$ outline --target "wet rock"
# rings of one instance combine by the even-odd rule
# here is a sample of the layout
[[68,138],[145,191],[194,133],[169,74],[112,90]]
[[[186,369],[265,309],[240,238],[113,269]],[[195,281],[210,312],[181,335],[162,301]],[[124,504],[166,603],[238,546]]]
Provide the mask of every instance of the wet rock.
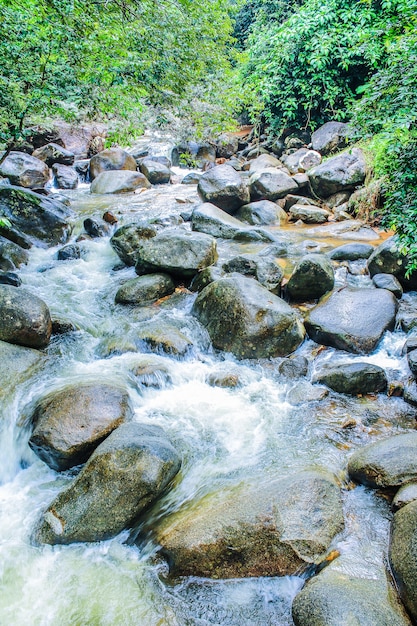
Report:
[[267,200],[274,201],[284,197],[288,194],[294,193],[298,188],[297,183],[287,174],[281,170],[269,168],[264,170],[257,171],[250,176],[249,183],[250,197],[252,201],[261,200]]
[[209,284],[221,278],[222,274],[221,269],[215,266],[211,266],[206,268],[197,274],[195,276],[189,285],[189,289],[194,292],[199,292],[203,289]]
[[366,173],[366,164],[364,156],[361,150],[357,148],[353,148],[336,156],[330,158],[323,163],[309,170],[308,174],[312,188],[319,197],[325,198],[337,192],[353,189],[364,181]]
[[161,428],[137,423],[127,423],[120,426],[97,448],[81,471],[69,487],[59,494],[43,515],[35,536],[39,543],[60,544],[79,542],[100,541],[114,536],[131,525],[151,503],[155,501],[168,486],[180,469],[181,461],[178,454],[169,441]]
[[102,218],[105,222],[111,225],[118,223],[118,220],[114,214],[110,211],[106,211],[103,215]]
[[310,311],[305,320],[306,329],[311,339],[319,343],[357,354],[368,354],[375,349],[386,330],[393,330],[398,303],[391,292],[381,289],[363,289],[343,288],[324,296],[317,306]]
[[292,273],[286,286],[287,294],[291,300],[300,302],[307,300],[317,299],[333,289],[334,285],[334,273],[332,265],[326,256],[312,253],[304,256],[297,264]]
[[224,133],[219,136],[216,142],[216,156],[219,158],[224,158],[228,159],[232,156],[238,151],[238,147],[239,141],[237,137],[229,133]]
[[369,226],[358,220],[347,220],[349,221],[335,222],[321,226],[317,226],[309,229],[306,233],[306,235],[312,238],[318,237],[335,238],[339,238],[358,241],[379,241],[380,239],[379,234]]
[[337,261],[343,261],[345,260],[352,261],[364,259],[368,259],[371,254],[373,253],[374,249],[373,245],[362,243],[353,243],[349,244],[346,244],[333,249],[328,255],[332,260]]
[[245,181],[241,177],[231,166],[225,164],[214,167],[203,174],[199,181],[197,189],[202,201],[211,203],[230,214],[234,214],[240,206],[248,203],[250,199],[249,195],[249,191]]
[[295,220],[301,220],[305,223],[309,224],[326,223],[331,214],[328,210],[311,205],[305,205],[295,204],[290,208],[289,213],[290,219]]
[[[0,213],[11,221],[16,232],[20,237],[26,248],[35,245],[42,247],[46,245],[55,245],[66,241],[71,231],[69,220],[73,215],[72,211],[59,201],[37,194],[32,191],[13,186],[0,187]],[[9,239],[10,233],[5,233]]]
[[100,218],[86,218],[83,223],[85,231],[90,237],[95,238],[104,237],[108,235],[110,231],[110,227],[109,224]]
[[389,558],[391,569],[399,591],[401,598],[413,621],[417,620],[417,589],[416,585],[417,573],[416,543],[417,531],[417,500],[405,506],[395,513],[392,524],[390,545],[389,552]]
[[12,151],[0,165],[0,175],[8,179],[12,185],[28,188],[35,188],[42,187],[48,182],[50,174],[48,166],[43,161],[25,153]]
[[287,216],[284,210],[280,208],[277,204],[268,200],[261,200],[261,201],[250,203],[239,208],[235,215],[238,219],[252,225],[271,225],[287,221]]
[[279,364],[278,369],[279,374],[287,378],[293,379],[303,377],[308,374],[309,365],[308,361],[305,357],[301,356],[291,356],[293,357],[286,358]]
[[412,380],[414,381],[410,381],[405,385],[404,390],[404,401],[411,405],[417,407],[417,385],[416,381]]
[[188,355],[194,347],[194,343],[173,320],[163,316],[144,322],[140,326],[135,333],[134,339],[136,344],[143,349],[147,347],[148,350],[176,357],[184,357]]
[[376,392],[385,391],[387,387],[387,378],[384,369],[378,366],[363,362],[354,362],[352,363],[343,363],[336,365],[329,364],[321,368],[314,376],[314,382],[318,382],[325,385],[334,391],[351,395],[364,394]]
[[302,591],[295,597],[292,608],[292,614],[295,626],[371,626],[412,626],[393,588],[383,573],[383,578],[367,578],[345,573],[330,567],[308,581]]
[[28,253],[18,245],[0,236],[0,269],[3,271],[12,271],[27,263],[29,259]]
[[37,402],[32,417],[35,427],[29,441],[30,446],[38,456],[54,470],[62,471],[85,462],[96,448],[113,430],[132,417],[133,413],[128,394],[123,388],[101,383],[77,384],[46,395]]
[[81,258],[81,247],[76,244],[68,244],[62,248],[58,251],[57,256],[58,260],[72,260]]
[[119,148],[111,148],[102,151],[92,157],[90,161],[90,179],[93,180],[102,172],[110,170],[125,170],[136,171],[137,167],[136,160],[127,152]]
[[188,174],[182,179],[181,184],[187,185],[198,184],[201,178],[202,174],[197,172],[191,172]]
[[417,272],[414,272],[410,277],[406,278],[405,276],[408,260],[406,256],[399,251],[398,247],[396,237],[391,237],[378,246],[368,260],[368,270],[372,278],[377,274],[390,274],[394,275],[405,289],[413,289],[417,288]]
[[298,383],[288,391],[286,401],[293,406],[301,405],[305,403],[316,402],[323,400],[329,393],[326,387],[319,385],[314,385],[307,381],[302,381]]
[[312,134],[311,141],[313,149],[319,152],[323,155],[326,155],[344,148],[347,144],[349,135],[349,128],[347,123],[330,121],[319,128]]
[[281,161],[272,155],[270,154],[262,154],[249,162],[249,170],[250,174],[270,168],[276,169],[279,168],[283,169],[283,165]]
[[207,384],[214,387],[227,388],[234,388],[240,385],[239,375],[237,373],[213,372],[207,377]]
[[90,159],[79,159],[81,160],[77,160],[74,164],[74,169],[80,178],[83,182],[89,182],[89,169]]
[[52,324],[49,310],[45,302],[25,289],[21,288],[17,288],[9,285],[0,285],[0,340],[32,348],[40,349],[44,348],[48,345],[52,330]]
[[0,389],[0,398],[10,398],[10,394],[15,392],[18,385],[22,383],[38,370],[45,360],[44,354],[40,351],[1,341],[0,342],[0,378],[1,382]]
[[158,231],[154,225],[129,224],[118,229],[110,239],[110,244],[125,265],[130,266],[135,266],[138,256],[138,249],[142,241],[155,237]]
[[67,319],[59,318],[52,318],[52,335],[61,335],[73,332],[80,330],[80,328],[71,321]]
[[170,276],[166,274],[149,274],[126,281],[118,290],[115,297],[115,302],[121,304],[142,305],[150,303],[173,293],[175,289],[175,285]]
[[392,507],[394,511],[398,510],[408,504],[417,500],[417,482],[411,482],[401,487],[397,492],[394,498],[392,503]]
[[417,335],[412,335],[408,336],[403,346],[402,353],[405,354],[412,351],[413,350],[417,350]]
[[417,467],[415,462],[417,450],[417,432],[397,435],[368,445],[358,450],[349,458],[348,471],[351,478],[359,483],[372,488],[385,488],[398,487],[406,483],[417,479]]
[[143,173],[126,170],[115,170],[102,172],[96,176],[91,185],[90,192],[94,194],[114,194],[134,192],[137,189],[147,189],[151,187],[149,180],[145,177]]
[[323,471],[304,471],[283,480],[273,480],[268,483],[260,481],[255,485],[242,484],[208,496],[167,516],[156,530],[156,540],[162,547],[162,553],[168,559],[171,576],[200,576],[214,578],[228,578],[290,575],[300,571],[310,563],[318,563],[323,560],[333,538],[343,527],[343,518],[340,491],[331,475]]
[[207,329],[214,347],[232,353],[239,358],[261,358],[273,356],[286,356],[295,350],[304,340],[304,329],[296,314],[289,305],[253,280],[247,277],[234,275],[213,282],[200,292],[191,311]]
[[411,350],[407,353],[407,357],[408,365],[415,379],[417,378],[417,349],[413,350]]
[[151,184],[164,184],[170,182],[171,174],[169,167],[167,165],[160,162],[156,161],[150,157],[142,160],[140,164],[139,168],[142,173]]
[[193,230],[205,233],[214,237],[229,239],[233,238],[242,231],[246,227],[240,221],[226,212],[211,203],[203,203],[194,209],[191,220]]
[[218,257],[215,239],[206,234],[172,229],[166,229],[157,235],[147,240],[143,239],[140,243],[137,250],[137,260],[135,268],[136,273],[140,275],[147,273],[164,272],[181,277],[192,277],[206,267],[215,263]]
[[171,374],[165,362],[165,360],[160,357],[153,355],[142,356],[131,368],[130,371],[134,379],[136,384],[140,389],[145,388],[162,389],[172,384]]
[[54,164],[52,168],[54,175],[54,181],[56,186],[60,189],[77,189],[79,180],[77,172],[74,168],[66,165],[58,164]]
[[236,272],[246,276],[252,276],[257,279],[260,284],[270,291],[279,294],[281,284],[283,277],[283,270],[275,263],[273,259],[259,254],[248,254],[237,255],[222,265],[223,270],[228,273],[232,273]]
[[73,165],[75,159],[75,155],[61,146],[57,144],[53,143],[49,143],[37,149],[33,152],[32,156],[43,161],[51,168],[54,164],[60,164],[69,166]]
[[12,272],[0,272],[0,284],[12,285],[13,286],[18,287],[22,284],[22,280],[21,279],[16,273]]

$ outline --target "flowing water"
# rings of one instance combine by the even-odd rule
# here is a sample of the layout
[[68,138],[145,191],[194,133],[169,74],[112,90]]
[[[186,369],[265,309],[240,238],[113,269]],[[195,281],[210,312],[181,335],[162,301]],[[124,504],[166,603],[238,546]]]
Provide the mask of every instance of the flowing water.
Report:
[[[219,581],[190,578],[171,583],[165,579],[165,567],[154,560],[155,547],[146,536],[139,545],[129,541],[128,531],[106,542],[53,547],[32,545],[31,536],[41,513],[72,478],[71,471],[58,474],[47,467],[29,448],[30,425],[27,420],[34,402],[46,392],[64,385],[89,380],[118,381],[128,387],[138,421],[162,426],[182,455],[183,465],[179,480],[148,517],[147,524],[184,503],[244,477],[261,480],[275,474],[285,476],[304,468],[320,465],[334,472],[343,486],[346,528],[332,546],[341,553],[339,568],[354,575],[377,577],[386,556],[390,514],[389,504],[369,490],[348,484],[345,471],[347,458],[356,447],[414,426],[414,412],[400,399],[381,396],[355,399],[334,395],[320,401],[292,406],[287,395],[298,382],[281,378],[276,370],[280,359],[254,362],[235,360],[232,356],[211,352],[206,336],[188,314],[195,296],[183,289],[158,307],[147,307],[142,313],[114,304],[114,296],[121,281],[134,276],[133,267],[114,272],[118,259],[106,238],[83,242],[84,258],[67,262],[56,261],[56,249],[32,249],[29,264],[20,271],[24,286],[45,300],[54,316],[72,321],[80,330],[53,339],[42,362],[17,384],[3,380],[4,393],[0,417],[0,624],[6,626],[149,626],[218,625],[291,626],[291,603],[307,576]],[[168,223],[198,202],[195,188],[176,184],[156,188],[137,195],[94,198],[85,185],[75,192],[66,192],[77,215],[73,239],[82,231],[83,218],[111,209],[122,223],[157,218]],[[196,347],[184,359],[134,352],[112,354],[108,337],[119,336],[153,315],[163,315],[175,320]],[[387,334],[377,352],[364,359],[385,367],[391,381],[407,377],[402,347],[406,336],[399,331]],[[160,381],[160,388],[148,387],[132,375],[134,365],[148,357],[165,367],[168,377]],[[345,241],[306,241],[303,229],[284,229],[281,236],[290,242],[294,258],[309,248],[328,249]],[[315,343],[308,341],[297,351],[318,363],[342,357],[330,348],[320,351]],[[212,387],[207,381],[210,374],[236,373],[241,384],[234,388]],[[369,279],[361,273],[360,263],[353,274],[342,267],[337,272],[337,282],[368,286]],[[219,244],[223,256],[255,247],[235,244]],[[349,355],[350,360],[365,358]]]

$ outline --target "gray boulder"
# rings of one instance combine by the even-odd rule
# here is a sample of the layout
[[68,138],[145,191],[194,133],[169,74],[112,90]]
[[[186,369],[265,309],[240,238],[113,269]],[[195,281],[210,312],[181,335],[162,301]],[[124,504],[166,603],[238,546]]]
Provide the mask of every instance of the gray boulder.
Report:
[[270,168],[258,171],[251,175],[249,182],[250,197],[252,201],[261,200],[267,200],[274,201],[284,197],[288,194],[295,193],[298,189],[298,185],[288,174],[281,170]]
[[15,287],[8,285],[0,285],[0,340],[32,348],[41,349],[45,348],[49,342],[52,330],[52,323],[49,310],[45,302],[25,289]]
[[295,355],[291,357],[285,358],[281,361],[278,367],[278,371],[280,375],[290,379],[295,379],[303,377],[308,374],[309,364],[307,359],[302,356]]
[[206,267],[214,264],[218,258],[215,238],[205,234],[171,229],[166,229],[154,237],[142,240],[137,249],[137,261],[135,267],[136,273],[140,275],[147,273],[167,272],[172,275],[186,278],[193,276]]
[[234,155],[238,151],[239,141],[238,137],[233,135],[229,133],[222,133],[218,138],[216,142],[216,156],[220,158],[224,158],[228,159]]
[[118,290],[115,297],[115,302],[121,304],[142,305],[150,303],[173,293],[175,289],[175,285],[170,276],[166,274],[149,274],[126,281]]
[[290,218],[294,221],[301,220],[308,224],[318,224],[327,222],[331,214],[330,212],[325,209],[311,205],[306,205],[296,204],[290,207],[289,214]]
[[384,576],[380,578],[367,578],[345,573],[330,566],[318,575],[309,580],[301,592],[295,597],[292,608],[292,614],[295,626],[412,626],[392,586]]
[[42,187],[48,182],[50,175],[49,168],[43,161],[25,153],[11,151],[0,166],[0,175],[8,179],[12,185],[29,188],[38,188]]
[[395,319],[398,304],[396,298],[388,290],[362,288],[364,289],[344,288],[327,294],[306,316],[305,325],[310,338],[318,343],[359,354],[368,354],[375,349],[385,331],[394,329]]
[[54,181],[56,186],[61,189],[77,189],[79,180],[77,172],[73,167],[57,163],[52,166],[52,168],[54,175]]
[[281,159],[284,164],[288,169],[291,174],[295,174],[299,172],[304,172],[321,163],[321,156],[319,152],[305,148],[301,148],[288,154],[284,154]]
[[230,273],[237,273],[248,276],[253,276],[262,285],[270,291],[279,295],[281,283],[283,278],[283,272],[279,265],[276,264],[273,257],[266,256],[259,253],[257,254],[246,253],[237,256],[224,263],[222,267],[225,272]]
[[392,507],[394,511],[395,511],[403,507],[412,502],[417,500],[417,482],[412,482],[404,485],[398,490],[392,502]]
[[143,240],[146,240],[156,236],[158,230],[152,225],[131,224],[120,227],[109,240],[111,245],[123,263],[128,266],[134,266],[137,260],[139,246]]
[[42,366],[46,358],[40,351],[0,341],[0,378],[2,382],[0,388],[0,399],[10,399],[11,395],[18,389],[19,385],[29,378],[33,374]]
[[111,148],[102,151],[92,157],[90,161],[90,179],[93,180],[102,172],[110,170],[124,170],[137,171],[137,164],[135,159],[127,152],[119,148]]
[[82,248],[77,244],[68,244],[59,250],[57,254],[57,259],[63,261],[80,259],[82,256]]
[[417,588],[416,584],[417,576],[417,560],[416,555],[417,533],[417,500],[405,506],[395,513],[392,524],[389,554],[390,566],[402,600],[414,623],[417,619]]
[[161,315],[142,323],[139,328],[135,331],[133,340],[141,351],[150,351],[175,357],[181,358],[185,357],[191,353],[194,347],[194,342],[181,327],[185,323],[178,324],[167,316]]
[[324,558],[333,538],[343,527],[342,505],[339,488],[331,475],[323,471],[305,471],[281,480],[258,481],[255,485],[242,484],[205,497],[167,516],[155,530],[156,538],[169,562],[171,576],[200,576],[214,578],[233,578],[267,576],[283,576],[298,573],[312,563],[320,563]]
[[403,294],[403,290],[401,285],[399,281],[391,274],[382,274],[374,274],[372,281],[375,287],[390,290],[399,300]]
[[201,291],[194,304],[192,312],[207,329],[214,347],[222,350],[229,351],[239,358],[258,358],[276,356],[286,356],[295,350],[304,340],[304,329],[296,314],[289,305],[266,289],[257,282],[244,276],[233,275],[214,282]]
[[415,379],[417,378],[417,349],[413,349],[415,350],[409,350],[407,353],[407,359],[409,367]]
[[14,271],[15,269],[28,262],[29,258],[28,252],[18,245],[0,236],[0,269],[3,271]]
[[137,189],[147,189],[151,187],[149,180],[142,173],[124,170],[103,171],[95,177],[90,188],[90,192],[96,194],[113,194],[133,192]]
[[326,155],[344,148],[347,145],[349,133],[349,128],[346,123],[336,122],[328,122],[319,128],[312,134],[311,141],[313,149],[319,152],[323,155]]
[[416,463],[417,445],[417,431],[398,435],[370,444],[356,451],[349,460],[348,471],[351,478],[357,482],[372,488],[388,488],[397,487],[417,479],[417,467]]
[[368,260],[368,270],[372,278],[377,274],[390,274],[394,275],[405,289],[417,289],[417,272],[413,272],[410,277],[405,277],[408,261],[408,257],[401,253],[399,249],[396,237],[395,236],[388,239],[376,248]]
[[309,170],[308,174],[313,191],[320,197],[325,198],[340,191],[351,190],[364,181],[366,173],[366,163],[365,158],[361,150],[357,148],[353,148],[352,150],[344,152],[336,156],[330,158],[323,163]]
[[49,143],[37,149],[33,152],[32,156],[43,161],[51,168],[55,163],[69,166],[73,165],[75,159],[75,155],[61,146],[55,143]]
[[202,174],[197,172],[190,172],[182,179],[181,184],[187,185],[191,185],[198,184],[201,178]]
[[283,169],[283,165],[281,161],[277,158],[270,154],[263,154],[251,160],[249,166],[249,170],[250,174],[270,168],[274,168],[275,169],[279,168]]
[[374,246],[364,243],[353,243],[349,244],[345,244],[334,249],[330,252],[328,256],[335,261],[346,261],[344,260],[352,261],[364,259],[368,259],[374,250]]
[[200,196],[204,202],[209,202],[222,209],[227,213],[232,214],[236,212],[239,207],[250,202],[249,191],[245,181],[241,177],[231,166],[224,164],[212,168],[203,174],[199,181],[197,189]]
[[54,470],[62,471],[85,462],[100,443],[116,428],[133,415],[127,391],[119,387],[102,383],[89,383],[72,386],[50,393],[40,399],[35,406],[31,420],[36,425],[29,440],[29,445],[39,457]]
[[336,365],[329,364],[321,368],[314,376],[314,381],[325,385],[338,393],[343,393],[351,395],[364,394],[375,392],[384,391],[387,387],[387,378],[384,369],[378,366],[369,363],[361,362],[355,362],[351,363],[343,363]]
[[139,168],[142,173],[151,184],[162,184],[170,182],[171,174],[169,167],[165,164],[152,159],[151,157],[141,160],[140,163]]
[[181,461],[178,454],[159,427],[135,423],[127,423],[120,426],[102,443],[96,449],[84,467],[69,487],[59,494],[43,515],[36,533],[36,538],[39,543],[56,544],[68,544],[74,542],[84,542],[99,541],[112,537],[133,524],[147,507],[157,499],[168,486],[180,469]]
[[301,301],[317,299],[333,289],[335,280],[333,268],[326,256],[312,253],[304,256],[297,264],[290,277],[286,287],[287,293],[290,299],[294,301]]
[[287,220],[287,216],[284,210],[276,204],[268,200],[263,200],[254,202],[241,206],[235,215],[238,219],[253,225],[273,225]]
[[227,239],[232,239],[246,227],[241,221],[211,203],[207,202],[196,207],[193,212],[191,218],[192,230],[205,233],[215,237]]
[[322,400],[330,393],[326,387],[315,384],[314,385],[307,381],[302,381],[297,383],[287,392],[286,401],[293,406],[299,406],[306,403],[323,401]]
[[9,219],[13,225],[12,234],[6,234],[12,238],[13,232],[23,239],[26,247],[33,245],[44,247],[48,245],[55,245],[66,241],[71,231],[69,220],[73,215],[72,211],[59,201],[37,194],[32,191],[13,186],[0,187],[0,214]]

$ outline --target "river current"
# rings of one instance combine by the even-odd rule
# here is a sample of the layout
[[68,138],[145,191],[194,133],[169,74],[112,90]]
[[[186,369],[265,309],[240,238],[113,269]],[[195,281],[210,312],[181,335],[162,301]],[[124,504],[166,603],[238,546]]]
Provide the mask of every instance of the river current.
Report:
[[[114,304],[114,296],[122,281],[134,276],[134,268],[114,270],[119,261],[107,237],[83,242],[84,258],[65,262],[56,260],[57,249],[31,249],[29,264],[20,270],[23,286],[46,301],[53,316],[72,321],[79,330],[53,338],[41,366],[17,384],[4,380],[0,418],[0,624],[6,626],[208,626],[292,626],[291,603],[309,573],[300,576],[219,581],[191,578],[168,583],[164,565],[154,560],[156,547],[146,535],[136,544],[129,540],[128,531],[101,543],[50,547],[32,545],[32,535],[40,514],[73,476],[71,471],[60,474],[48,468],[28,447],[30,407],[41,395],[65,384],[95,380],[119,382],[129,389],[137,421],[162,426],[184,459],[179,480],[148,515],[148,527],[166,512],[238,479],[259,480],[272,475],[282,476],[319,465],[335,473],[343,487],[345,529],[334,541],[333,549],[339,552],[338,568],[353,575],[375,578],[385,562],[391,514],[389,503],[364,487],[353,488],[346,476],[346,460],[357,447],[414,426],[414,411],[400,399],[383,396],[357,398],[333,394],[319,402],[290,404],[288,394],[299,381],[281,378],[276,367],[281,359],[249,362],[211,351],[205,333],[188,322],[195,294],[182,289],[160,305],[135,314],[132,309]],[[75,192],[64,192],[77,216],[72,237],[75,241],[87,216],[99,216],[110,209],[122,223],[157,218],[169,222],[198,202],[196,187],[175,184],[156,187],[137,195],[93,197],[85,184]],[[146,353],[109,354],[109,337],[120,335],[149,316],[164,314],[181,322],[195,345],[194,350],[184,359]],[[402,352],[404,332],[387,333],[375,354],[364,357],[343,354],[344,360],[365,360],[385,367],[390,381],[407,378],[407,364]],[[282,228],[282,235],[291,245],[287,268],[307,249],[327,251],[346,240],[312,239],[301,228]],[[144,357],[158,360],[170,375],[171,383],[162,380],[160,389],[144,385],[132,376],[132,366]],[[320,348],[308,339],[297,351],[316,363],[342,358],[333,348]],[[213,387],[207,382],[210,374],[236,373],[241,384],[234,388]],[[353,274],[340,267],[336,280],[366,286],[370,283],[358,263]],[[221,258],[252,249],[254,245],[218,242]]]

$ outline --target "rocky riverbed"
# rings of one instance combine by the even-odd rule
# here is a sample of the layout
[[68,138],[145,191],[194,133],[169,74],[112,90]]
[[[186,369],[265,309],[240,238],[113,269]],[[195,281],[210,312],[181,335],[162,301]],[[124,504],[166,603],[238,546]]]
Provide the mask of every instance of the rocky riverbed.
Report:
[[[226,135],[216,145],[181,145],[168,155],[196,165],[192,172],[173,166],[163,145],[146,138],[128,153],[118,148],[100,152],[87,162],[55,143],[37,149],[34,155],[14,152],[1,164],[0,211],[12,224],[1,228],[0,342],[2,377],[0,524],[2,530],[0,622],[19,624],[249,624],[270,625],[409,624],[416,619],[414,537],[417,470],[415,426],[417,298],[395,241],[353,217],[354,198],[366,175],[365,161],[358,148],[347,148],[342,126],[322,129],[309,146],[295,142],[264,147]],[[58,192],[57,164],[76,183]]]

